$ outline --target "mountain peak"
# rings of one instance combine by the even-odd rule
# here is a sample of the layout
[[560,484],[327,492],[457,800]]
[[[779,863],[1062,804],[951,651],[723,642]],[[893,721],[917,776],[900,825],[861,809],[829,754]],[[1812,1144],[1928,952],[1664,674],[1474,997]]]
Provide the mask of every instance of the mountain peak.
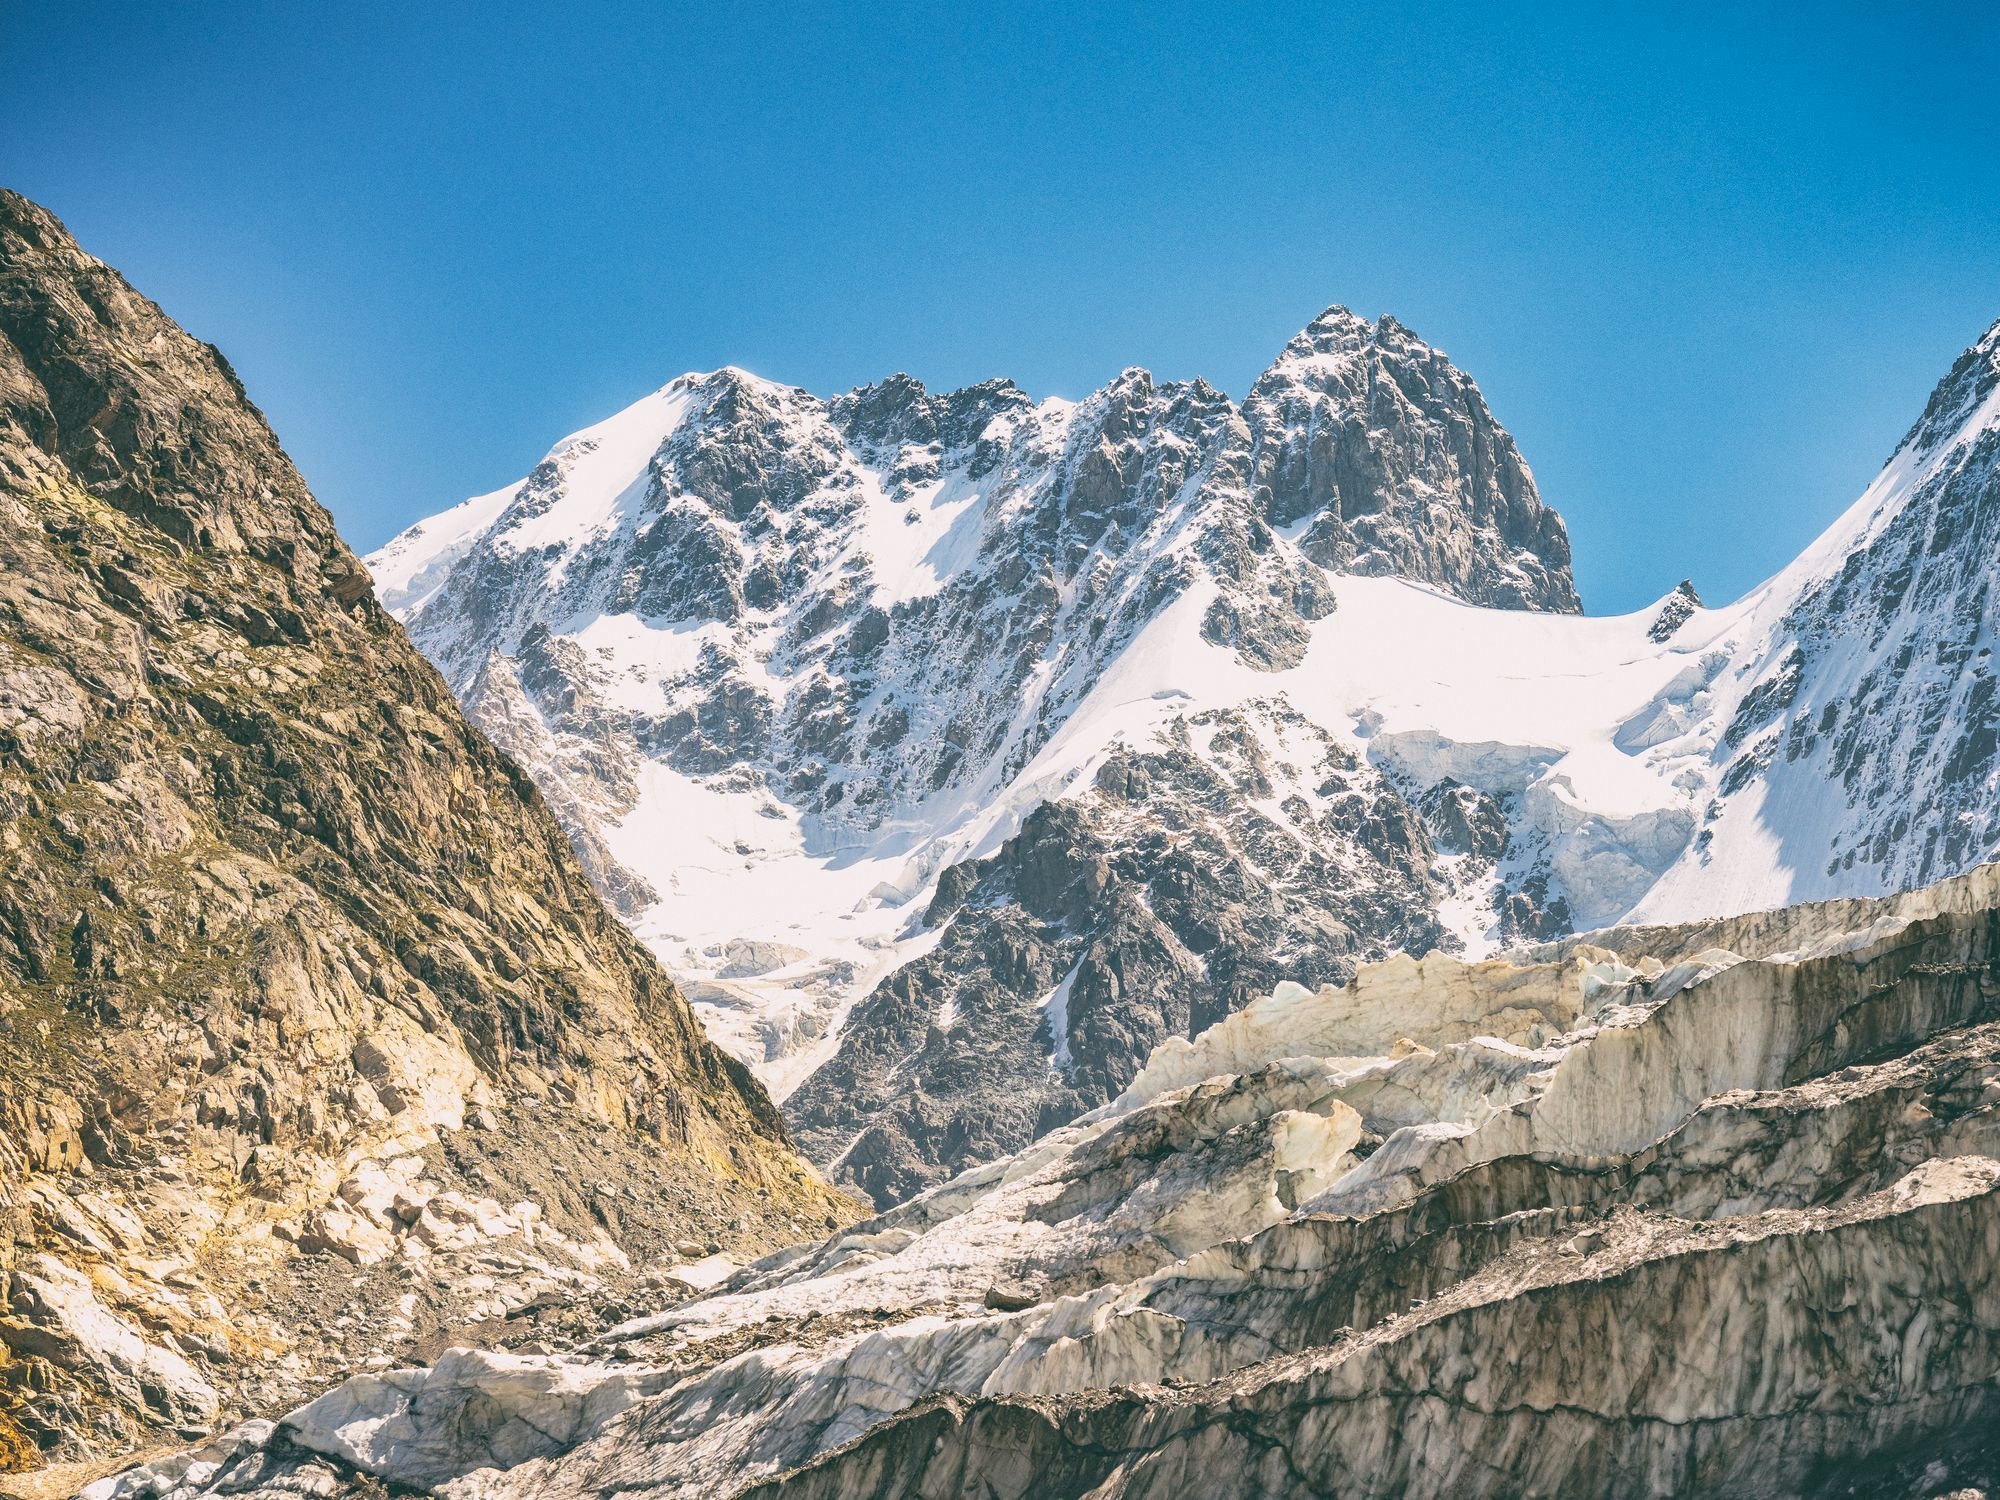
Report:
[[1336,304],[1296,335],[1253,386],[1242,410],[1257,436],[1260,481],[1269,489],[1271,523],[1285,527],[1312,517],[1301,542],[1312,559],[1331,570],[1399,574],[1436,583],[1471,601],[1534,610],[1578,611],[1566,531],[1557,513],[1543,504],[1525,461],[1469,376],[1387,314],[1372,322]]
[[1670,639],[1703,604],[1691,579],[1685,578],[1657,604],[1654,620],[1648,631],[1648,638],[1656,643],[1662,643]]
[[728,364],[709,372],[684,376],[694,389],[716,392],[739,392],[769,399],[816,399],[802,388],[765,377],[739,366]]
[[2000,425],[2000,399],[1994,394],[2000,390],[2000,320],[1996,320],[1980,338],[1964,351],[1935,388],[1922,415],[1898,446],[1898,453],[1908,449],[1923,457],[1962,436],[1968,438],[1989,427]]
[[1374,349],[1400,352],[1414,348],[1430,351],[1431,346],[1391,314],[1384,313],[1371,320],[1338,303],[1327,308],[1289,341],[1272,367],[1281,368],[1287,361],[1318,355],[1351,355]]
[[1342,304],[1330,305],[1307,325],[1298,337],[1352,334],[1365,338],[1373,326],[1368,319]]

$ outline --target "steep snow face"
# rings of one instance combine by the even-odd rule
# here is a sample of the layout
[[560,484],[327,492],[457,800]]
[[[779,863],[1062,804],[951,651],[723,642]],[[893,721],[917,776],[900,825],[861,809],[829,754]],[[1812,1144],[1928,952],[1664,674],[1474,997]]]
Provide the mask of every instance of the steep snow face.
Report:
[[1717,775],[1696,842],[1633,911],[1644,918],[1720,913],[1834,895],[1903,890],[1965,868],[2000,849],[2000,703],[1996,703],[1994,561],[2000,554],[2000,323],[1954,364],[1890,463],[1858,501],[1800,560],[1744,602],[1730,641],[1730,671],[1717,681],[1709,723],[1720,730],[1709,756]]
[[1878,482],[1797,564],[1736,605],[1705,610],[1687,588],[1629,617],[1577,617],[1563,530],[1469,379],[1405,330],[1333,310],[1294,340],[1244,400],[1130,371],[1080,403],[1034,402],[1004,381],[937,396],[903,377],[828,402],[733,371],[686,378],[557,449],[522,485],[427,521],[378,555],[380,587],[480,720],[539,780],[606,892],[679,971],[715,1034],[761,1071],[814,1158],[884,1206],[1109,1102],[1163,1040],[1191,1035],[1285,979],[1336,984],[1390,951],[1481,953],[1628,918],[1667,920],[1905,887],[2000,850],[1986,580],[2000,509],[1994,333],[1960,360]]

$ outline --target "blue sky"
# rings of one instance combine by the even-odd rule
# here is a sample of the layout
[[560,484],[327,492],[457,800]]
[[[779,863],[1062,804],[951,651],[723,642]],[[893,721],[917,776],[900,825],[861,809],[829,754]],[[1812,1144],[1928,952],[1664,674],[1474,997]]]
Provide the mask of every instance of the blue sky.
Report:
[[1392,312],[1471,371],[1573,529],[1580,587],[1593,613],[1637,608],[1691,573],[1711,601],[1732,597],[1781,565],[1860,491],[1958,351],[2000,315],[2000,155],[1993,126],[2000,16],[1993,6],[1465,6],[520,6],[60,5],[0,0],[0,180],[43,202],[194,332],[224,348],[352,542],[366,549],[431,510],[520,476],[552,442],[683,371],[733,363],[828,394],[902,368],[939,387],[1007,373],[1035,394],[1082,395],[1130,363],[1243,391],[1289,336],[1328,303]]

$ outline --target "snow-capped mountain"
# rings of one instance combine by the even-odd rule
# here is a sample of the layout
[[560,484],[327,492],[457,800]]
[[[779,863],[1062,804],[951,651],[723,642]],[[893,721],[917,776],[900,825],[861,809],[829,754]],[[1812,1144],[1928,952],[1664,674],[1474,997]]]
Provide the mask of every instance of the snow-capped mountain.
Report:
[[1336,982],[1393,949],[1477,952],[1628,918],[1664,921],[1902,887],[1966,867],[1997,850],[1988,569],[2000,516],[2000,326],[1959,362],[1876,484],[1797,564],[1733,606],[1709,611],[1686,588],[1630,617],[1578,616],[1563,527],[1469,378],[1405,329],[1333,309],[1293,340],[1240,404],[1201,382],[1159,385],[1134,369],[1082,402],[1033,401],[1005,381],[936,396],[904,376],[828,401],[731,370],[682,379],[557,447],[526,481],[417,525],[369,560],[381,592],[484,727],[538,780],[606,892],[688,986],[712,1031],[767,1079],[810,1155],[886,1204],[1115,1098],[1164,1038],[1196,1033],[1281,981]]

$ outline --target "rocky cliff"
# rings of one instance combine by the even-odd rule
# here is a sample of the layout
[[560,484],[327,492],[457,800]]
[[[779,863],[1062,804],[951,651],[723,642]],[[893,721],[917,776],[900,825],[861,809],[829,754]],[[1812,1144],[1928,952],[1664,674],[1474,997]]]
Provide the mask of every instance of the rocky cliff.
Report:
[[0,1471],[112,1450],[282,1403],[341,1368],[400,1353],[545,1294],[555,1301],[666,1262],[821,1233],[847,1210],[790,1151],[770,1100],[742,1066],[709,1044],[671,980],[599,903],[533,783],[475,730],[393,620],[218,352],[192,339],[30,202],[0,192],[0,1256]]
[[386,1480],[465,1500],[602,1496],[723,1497],[1444,1496],[1966,1496],[2000,1477],[2000,873],[1989,865],[1922,892],[1684,925],[1614,929],[1489,960],[1397,957],[1338,987],[1280,986],[1199,1035],[1165,1042],[1113,1103],[812,1249],[776,1255],[706,1298],[635,1319],[562,1356],[451,1355],[431,1367],[357,1379],[301,1410],[97,1488],[88,1500],[335,1493]]

